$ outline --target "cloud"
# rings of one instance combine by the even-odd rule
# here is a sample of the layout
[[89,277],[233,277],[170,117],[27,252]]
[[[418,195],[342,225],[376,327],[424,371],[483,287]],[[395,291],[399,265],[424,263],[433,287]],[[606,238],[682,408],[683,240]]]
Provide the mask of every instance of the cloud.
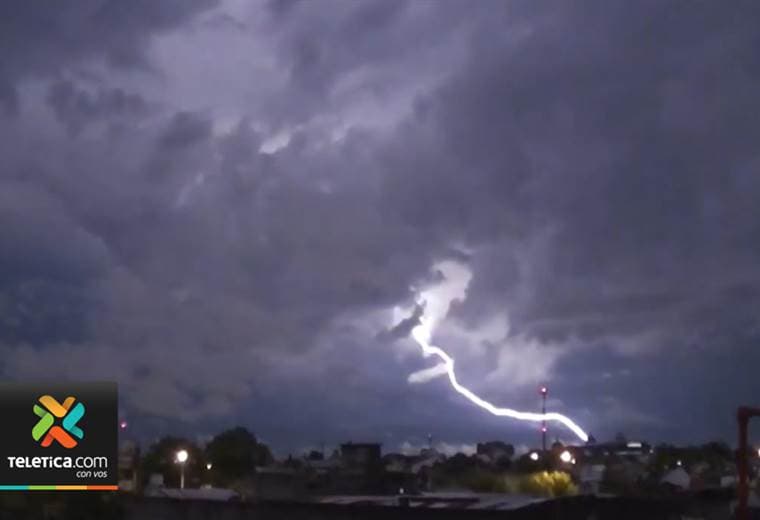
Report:
[[[760,65],[756,54],[758,7],[610,2],[598,6],[514,1],[497,7],[445,1],[428,4],[376,1],[352,3],[119,2],[93,1],[65,9],[10,2],[0,7],[0,150],[0,346],[5,377],[27,378],[53,366],[73,378],[85,368],[122,383],[125,409],[141,423],[179,420],[211,425],[239,415],[282,443],[313,444],[311,426],[330,441],[377,435],[395,445],[433,428],[446,438],[511,435],[526,443],[535,432],[486,417],[456,398],[441,378],[409,386],[406,375],[428,368],[406,336],[415,323],[414,293],[444,279],[443,318],[433,340],[455,356],[463,381],[499,402],[536,409],[535,384],[549,378],[560,408],[600,431],[611,408],[627,411],[612,418],[680,417],[682,398],[728,409],[736,398],[753,396],[752,375],[741,375],[758,337],[760,229],[756,107]],[[653,435],[679,435],[668,424],[634,422]],[[431,267],[455,258],[459,272],[431,274]],[[703,418],[693,435],[725,435]],[[615,406],[594,403],[602,392],[617,400]],[[690,392],[677,388],[672,380],[688,382]]]
[[169,1],[159,5],[152,2],[140,1],[126,7],[117,1],[105,0],[81,2],[75,6],[51,6],[20,1],[4,3],[0,10],[0,32],[5,36],[0,62],[3,66],[2,75],[14,87],[18,81],[32,77],[49,76],[78,65],[87,60],[101,60],[117,68],[148,67],[145,52],[153,36],[160,32],[176,28],[194,15],[214,5],[212,1],[203,0],[181,1]]
[[432,367],[414,372],[407,377],[407,382],[414,384],[425,383],[435,378],[448,374],[448,367],[442,363]]
[[108,88],[101,86],[93,93],[77,88],[72,81],[60,81],[51,85],[48,90],[47,101],[55,113],[58,120],[65,125],[71,134],[77,134],[94,122],[100,121],[116,122],[123,118],[131,119],[146,116],[149,110],[149,105],[140,95],[128,93],[119,88]]

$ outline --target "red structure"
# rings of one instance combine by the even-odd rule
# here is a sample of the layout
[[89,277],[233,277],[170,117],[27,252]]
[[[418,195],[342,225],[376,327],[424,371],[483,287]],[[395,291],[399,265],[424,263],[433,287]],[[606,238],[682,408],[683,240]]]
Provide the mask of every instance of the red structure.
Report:
[[737,467],[739,479],[738,490],[738,495],[737,520],[748,520],[748,497],[749,493],[748,472],[748,459],[749,455],[747,437],[748,422],[750,418],[760,416],[760,408],[741,407],[737,409],[738,433]]

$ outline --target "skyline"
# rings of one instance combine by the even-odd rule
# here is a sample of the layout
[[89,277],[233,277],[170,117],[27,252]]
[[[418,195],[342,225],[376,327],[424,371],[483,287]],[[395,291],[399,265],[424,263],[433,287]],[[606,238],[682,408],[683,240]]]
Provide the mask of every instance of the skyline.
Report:
[[[189,431],[202,435],[238,425],[247,427],[279,453],[349,440],[422,445],[431,433],[441,442],[459,446],[495,439],[533,446],[541,426],[493,416],[461,396],[410,335],[420,319],[420,294],[439,293],[431,342],[454,358],[459,383],[495,406],[539,413],[541,385],[550,387],[546,410],[568,417],[601,442],[622,431],[631,438],[680,444],[720,440],[735,444],[737,406],[760,405],[760,152],[760,38],[760,5],[654,1],[581,3],[524,1],[264,0],[93,1],[62,5],[15,1],[0,3],[0,378],[13,381],[45,378],[113,380],[120,384],[120,417],[140,440]],[[572,440],[573,433],[550,422],[548,439]]]

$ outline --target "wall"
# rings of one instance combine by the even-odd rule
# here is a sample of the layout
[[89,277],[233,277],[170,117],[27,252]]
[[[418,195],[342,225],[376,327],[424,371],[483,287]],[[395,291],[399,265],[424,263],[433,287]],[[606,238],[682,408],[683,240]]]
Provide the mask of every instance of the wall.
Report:
[[605,499],[581,496],[544,502],[514,511],[403,508],[397,507],[345,506],[329,504],[313,504],[289,502],[272,502],[252,504],[131,497],[123,495],[67,492],[55,494],[8,494],[0,497],[0,520],[65,520],[69,518],[79,520],[287,520],[347,520],[352,519],[375,520],[450,520],[458,519],[477,520],[587,520],[591,518],[598,520],[669,520],[676,519],[688,509],[692,516],[722,520],[728,508],[717,507],[724,501],[715,501],[709,515],[703,506],[699,512],[695,511],[696,501],[666,501],[623,499]]
[[596,520],[637,520],[644,518],[655,520],[670,520],[678,517],[678,507],[674,504],[650,501],[616,500],[602,500],[584,497],[551,501],[513,511],[434,509],[358,506],[342,506],[329,504],[273,503],[250,504],[185,502],[160,499],[134,501],[125,508],[126,520],[277,520],[285,518],[289,520],[343,520],[354,519],[377,520],[451,520],[465,518],[469,520],[549,520],[553,519],[586,520],[594,512]]

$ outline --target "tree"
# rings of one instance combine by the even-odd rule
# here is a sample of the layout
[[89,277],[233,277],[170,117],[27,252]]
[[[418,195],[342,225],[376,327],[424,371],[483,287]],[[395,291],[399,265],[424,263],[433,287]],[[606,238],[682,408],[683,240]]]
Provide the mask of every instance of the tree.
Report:
[[324,456],[323,452],[315,450],[310,450],[308,454],[307,454],[305,458],[310,461],[320,461],[324,460]]
[[730,447],[723,442],[712,441],[700,447],[700,457],[712,467],[721,467],[734,461],[734,454]]
[[525,453],[516,460],[513,466],[514,472],[521,474],[532,473],[540,470],[549,468],[548,460],[545,456],[536,461],[532,460],[529,453]]
[[143,477],[143,485],[147,484],[147,479],[153,474],[163,475],[165,487],[180,487],[181,466],[176,460],[177,451],[184,450],[188,451],[188,459],[184,464],[185,483],[186,487],[195,487],[201,484],[206,462],[203,451],[194,443],[186,439],[177,437],[168,436],[162,438],[150,447],[141,462],[141,473]]
[[212,475],[214,480],[219,483],[225,485],[253,474],[255,467],[270,464],[273,458],[268,447],[258,442],[253,434],[243,427],[237,427],[221,433],[214,437],[206,449],[206,455],[212,466]]
[[577,487],[573,482],[572,477],[567,473],[559,471],[548,472],[542,471],[523,477],[520,483],[520,490],[524,493],[533,495],[553,497],[573,495],[578,493]]

